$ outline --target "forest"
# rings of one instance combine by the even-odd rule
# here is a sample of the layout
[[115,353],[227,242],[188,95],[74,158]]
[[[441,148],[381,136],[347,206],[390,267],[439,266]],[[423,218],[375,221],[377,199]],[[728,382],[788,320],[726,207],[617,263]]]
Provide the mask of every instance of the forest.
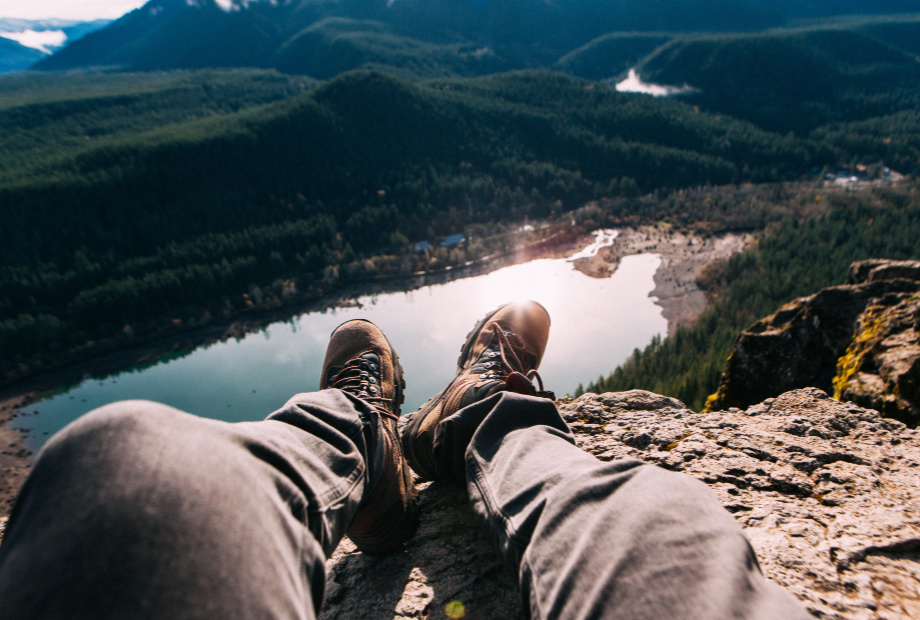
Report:
[[[29,73],[0,76],[0,211],[5,233],[0,254],[0,383],[9,383],[74,359],[165,334],[228,321],[241,314],[302,304],[345,286],[463,264],[510,248],[522,223],[544,221],[554,230],[574,220],[579,227],[665,221],[697,231],[765,230],[761,250],[794,229],[830,225],[832,214],[786,205],[783,189],[861,166],[915,175],[920,167],[920,84],[911,36],[920,22],[911,18],[865,19],[835,25],[750,34],[684,35],[653,33],[605,35],[559,60],[554,70],[522,70],[472,77],[449,76],[425,79],[399,68],[350,70],[327,80],[273,69],[232,68],[132,73],[113,72]],[[723,336],[704,377],[676,370],[663,375],[656,363],[676,364],[692,332],[655,345],[613,376],[640,382],[639,375],[623,375],[652,364],[645,376],[669,377],[668,391],[695,403],[704,397],[727,334],[743,323],[740,312],[719,305],[737,280],[743,286],[744,256],[707,274],[706,286],[717,302],[702,320]],[[677,80],[691,66],[706,89],[678,99],[617,92],[598,67],[615,58],[625,68],[638,57],[651,76]],[[793,76],[741,71],[731,59],[765,56],[788,67],[808,67]],[[790,290],[755,294],[756,313],[801,292]],[[441,248],[437,242],[459,232],[469,241],[463,247]],[[684,190],[723,197],[715,203],[683,200]],[[830,90],[799,88],[810,76],[829,80]],[[351,24],[323,23],[323,32],[353,32]],[[776,199],[748,200],[752,184]],[[433,249],[419,254],[412,247],[418,241],[431,241]],[[723,73],[736,81],[734,90],[715,79]]]
[[920,259],[920,247],[916,244],[920,234],[920,185],[915,181],[898,187],[885,187],[863,192],[843,192],[830,195],[829,205],[803,217],[786,218],[769,226],[756,246],[706,270],[699,281],[713,301],[693,326],[681,329],[668,339],[657,339],[642,351],[637,349],[629,360],[610,374],[599,378],[580,391],[597,392],[644,389],[677,397],[697,411],[702,410],[708,396],[714,392],[735,339],[742,330],[777,310],[781,305],[798,297],[812,294],[825,287],[843,284],[850,264],[855,261],[880,257],[898,260]]

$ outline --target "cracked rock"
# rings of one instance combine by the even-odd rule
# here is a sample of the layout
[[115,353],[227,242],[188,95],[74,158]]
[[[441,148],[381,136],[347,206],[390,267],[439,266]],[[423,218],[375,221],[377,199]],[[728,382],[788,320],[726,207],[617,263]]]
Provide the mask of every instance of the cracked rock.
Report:
[[838,397],[878,411],[913,426],[920,424],[920,261],[894,261],[873,259],[852,263],[846,284],[826,288],[813,295],[794,300],[741,333],[726,364],[718,390],[706,407],[712,409],[746,407],[792,389],[815,386]]
[[[756,551],[765,575],[797,596],[816,617],[832,619],[920,619],[920,433],[866,408],[839,402],[816,388],[791,391],[746,409],[700,414],[689,410],[678,400],[643,391],[586,395],[558,406],[575,433],[579,447],[604,461],[630,456],[704,480],[744,529]],[[467,618],[522,618],[518,589],[478,529],[464,492],[435,484],[422,487],[423,516],[420,532],[404,551],[378,558],[361,555],[346,538],[328,562],[327,600],[320,618],[444,618],[444,605],[455,600],[464,604]]]

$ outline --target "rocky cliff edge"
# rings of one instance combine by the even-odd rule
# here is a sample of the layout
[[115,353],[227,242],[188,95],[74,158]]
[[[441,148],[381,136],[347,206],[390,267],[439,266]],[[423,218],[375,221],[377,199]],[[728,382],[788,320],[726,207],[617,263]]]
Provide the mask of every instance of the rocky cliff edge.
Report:
[[815,385],[842,400],[850,400],[913,426],[920,424],[920,261],[893,261],[876,259],[853,263],[845,284],[825,289],[811,296],[794,300],[740,334],[725,368],[717,393],[710,397],[707,410],[749,406],[792,389]]
[[[819,389],[809,388],[787,392],[747,408],[696,414],[674,399],[642,391],[588,395],[558,405],[583,449],[604,461],[631,456],[704,480],[745,529],[767,577],[791,591],[819,618],[920,618],[920,448],[918,432],[873,410],[835,400]],[[464,492],[432,483],[421,490],[424,514],[419,534],[405,551],[377,558],[362,555],[346,538],[328,562],[327,599],[321,618],[444,618],[446,604],[459,601],[467,618],[512,618],[522,616],[517,588],[477,528]],[[451,614],[461,608],[452,603]]]

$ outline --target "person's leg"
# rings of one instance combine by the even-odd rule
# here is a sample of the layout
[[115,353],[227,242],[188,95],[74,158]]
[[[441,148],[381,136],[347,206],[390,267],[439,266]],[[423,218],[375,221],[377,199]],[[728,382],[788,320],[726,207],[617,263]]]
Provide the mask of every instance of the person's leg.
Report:
[[137,401],[113,404],[86,415],[53,438],[43,451],[16,504],[0,553],[0,604],[11,617],[308,617],[323,595],[323,559],[341,538],[362,496],[366,481],[365,455],[370,441],[355,411],[358,404],[338,391],[298,396],[264,422],[233,424],[199,418],[156,403]]
[[[394,367],[384,351],[374,349],[375,372],[367,373],[366,342],[344,346],[334,333],[321,386],[343,388],[298,395],[264,421],[234,424],[199,418],[156,403],[135,401],[106,406],[76,421],[47,443],[18,499],[0,550],[0,604],[4,617],[27,618],[312,618],[321,605],[325,578],[324,561],[349,527],[375,550],[402,544],[415,525],[415,499],[398,476],[402,458],[393,452],[392,425],[380,411],[385,403],[390,416],[397,410],[401,388],[394,394]],[[373,398],[360,397],[362,384],[371,375],[385,393]],[[400,512],[381,499],[404,499]],[[380,542],[380,534],[397,537]]]
[[701,481],[631,459],[605,463],[578,449],[567,426],[550,400],[504,393],[461,410],[441,426],[437,440],[439,460],[460,474],[455,454],[462,453],[466,483],[475,512],[505,562],[519,578],[524,603],[532,618],[627,618],[632,619],[805,618],[809,615],[793,596],[762,577],[755,555],[739,525]]
[[577,448],[571,433],[550,399],[539,398],[529,379],[534,378],[549,336],[549,316],[538,303],[528,302],[503,306],[478,323],[462,348],[456,377],[444,391],[431,399],[404,427],[403,442],[409,462],[423,477],[466,484],[475,512],[507,565],[519,577],[525,608],[533,618],[741,618],[808,617],[792,596],[764,579],[741,528],[701,482],[633,460],[604,463]]

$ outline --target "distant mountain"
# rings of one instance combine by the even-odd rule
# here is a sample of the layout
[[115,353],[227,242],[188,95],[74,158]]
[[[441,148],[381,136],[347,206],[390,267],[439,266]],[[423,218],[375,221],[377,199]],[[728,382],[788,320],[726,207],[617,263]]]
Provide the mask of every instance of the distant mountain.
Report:
[[674,39],[674,35],[659,33],[610,33],[593,40],[560,58],[553,66],[554,69],[576,76],[594,80],[601,80],[616,76],[635,66],[638,62],[658,48]]
[[[188,8],[184,0],[153,0],[141,8],[127,14],[104,29],[90,34],[72,43],[60,51],[36,64],[34,68],[40,70],[54,70],[96,66],[121,65],[125,68],[132,68],[130,62],[118,62],[127,56],[126,50],[138,43],[167,23],[177,14]],[[154,53],[158,56],[167,50],[158,50]]]
[[920,64],[915,51],[920,39],[920,17],[910,21],[887,24],[871,23],[861,27],[779,31],[764,34],[679,38],[661,47],[642,61],[638,70],[646,81],[668,84],[689,84],[700,91],[687,100],[710,110],[750,121],[767,130],[806,132],[829,122],[860,120],[920,108]]
[[512,68],[491,49],[467,43],[440,44],[398,35],[385,23],[369,20],[354,20],[342,18],[326,18],[308,27],[284,43],[271,58],[270,64],[281,71],[294,74],[304,74],[320,79],[327,79],[350,70],[359,68],[386,67],[401,75],[419,77],[474,76],[503,71]]
[[102,19],[86,21],[57,19],[32,20],[15,18],[0,18],[0,32],[22,32],[28,30],[40,31],[49,30],[58,30],[63,31],[69,41],[76,40],[89,33],[100,29],[111,23],[113,20]]
[[565,55],[605,34],[631,32],[751,32],[784,25],[793,19],[853,13],[884,13],[914,9],[914,0],[880,0],[869,7],[845,0],[815,0],[808,2],[749,0],[560,0],[295,0],[280,3],[263,0],[221,0],[221,6],[231,2],[232,10],[225,10],[213,0],[153,0],[101,30],[89,35],[34,65],[39,70],[59,70],[83,67],[104,67],[132,70],[243,66],[269,68],[327,78],[349,69],[385,67],[406,76],[473,75],[509,69],[549,67]]
[[47,46],[52,50],[62,46],[67,41],[72,41],[109,24],[111,20],[80,21],[55,19],[39,20],[31,20],[8,18],[2,18],[0,22],[0,73],[5,73],[27,69],[49,53],[34,46],[30,46],[27,42],[14,40],[16,36],[30,31],[39,34],[49,31],[57,33],[61,38],[60,44]]
[[0,73],[7,73],[26,69],[44,56],[42,52],[36,49],[24,46],[17,42],[10,39],[0,37]]

